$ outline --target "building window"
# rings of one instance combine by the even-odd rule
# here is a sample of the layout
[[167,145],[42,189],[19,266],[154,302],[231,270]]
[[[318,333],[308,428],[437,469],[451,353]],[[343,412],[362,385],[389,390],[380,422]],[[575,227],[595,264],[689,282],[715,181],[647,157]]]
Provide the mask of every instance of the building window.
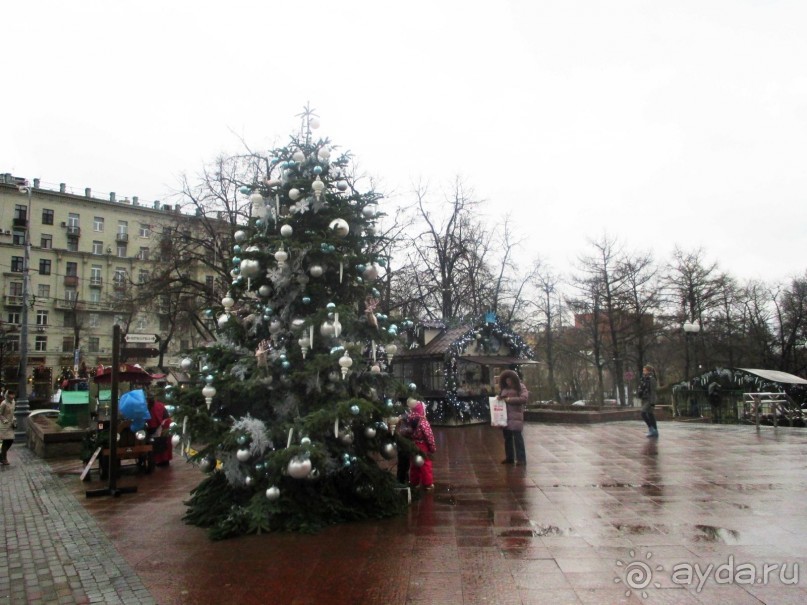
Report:
[[80,223],[80,215],[77,213],[69,213],[68,216],[67,226],[71,228],[78,228]]
[[50,285],[44,284],[37,284],[37,297],[41,299],[50,299]]
[[127,250],[127,246],[124,244],[118,244],[117,247],[117,256],[120,258],[125,258],[126,256]]
[[117,267],[113,279],[113,280],[116,285],[125,285],[127,278],[126,268]]
[[138,259],[143,260],[149,260],[149,248],[147,247],[140,247],[138,255]]
[[146,317],[142,315],[140,315],[137,317],[135,329],[139,331],[142,331],[146,329],[148,323]]
[[69,302],[73,302],[77,300],[77,289],[74,287],[65,287],[65,300]]
[[118,228],[117,233],[120,234],[128,234],[128,221],[120,220],[118,222]]
[[27,205],[17,204],[16,203],[15,208],[14,218],[17,220],[27,221]]
[[23,272],[24,257],[12,256],[11,259],[11,272]]
[[74,338],[71,336],[63,337],[62,350],[63,353],[70,353],[74,352]]
[[99,232],[103,232],[104,230],[104,217],[99,217],[95,216],[93,222],[93,227],[94,231]]
[[142,284],[148,282],[149,278],[149,271],[148,271],[144,269],[140,269],[139,271],[138,278],[139,283]]
[[205,286],[207,291],[212,292],[214,288],[215,283],[215,279],[214,276],[208,275],[206,276],[205,277]]
[[78,252],[78,240],[75,238],[68,238],[66,247],[68,251],[74,252]]
[[52,235],[46,234],[42,234],[41,237],[40,245],[42,249],[52,249]]
[[77,277],[78,275],[77,266],[77,262],[66,262],[66,276]]
[[75,312],[66,312],[64,315],[64,327],[69,327],[71,328],[75,326],[76,321]]
[[54,225],[54,211],[51,209],[42,209],[42,225]]
[[140,225],[139,232],[139,236],[145,238],[146,238],[150,237],[151,229],[150,225],[141,223]]
[[13,230],[13,237],[12,241],[13,245],[25,245],[25,232],[23,231]]
[[39,335],[35,337],[35,351],[40,352],[47,352],[47,336],[39,336]]
[[8,352],[14,353],[19,352],[20,348],[20,344],[19,335],[7,335],[7,342]]
[[23,295],[23,286],[22,282],[12,281],[10,284],[10,296],[19,297]]
[[90,328],[95,328],[99,327],[100,323],[100,315],[97,313],[90,313],[88,316],[88,323]]
[[39,264],[39,273],[42,275],[51,275],[51,260],[47,259],[40,259]]
[[89,353],[98,353],[100,350],[100,341],[99,337],[89,337],[88,339]]
[[97,304],[101,302],[101,293],[99,289],[91,289],[89,293],[89,302]]
[[48,311],[44,310],[38,310],[36,316],[36,325],[40,326],[44,326],[48,325]]
[[20,312],[14,311],[11,312],[9,312],[7,316],[9,325],[10,324],[20,324],[21,322],[21,316]]
[[116,325],[122,327],[120,328],[125,328],[126,326],[126,322],[124,316],[119,315],[115,315],[113,319],[113,325]]
[[104,242],[95,240],[92,244],[92,254],[96,255],[100,255],[103,254],[103,243]]

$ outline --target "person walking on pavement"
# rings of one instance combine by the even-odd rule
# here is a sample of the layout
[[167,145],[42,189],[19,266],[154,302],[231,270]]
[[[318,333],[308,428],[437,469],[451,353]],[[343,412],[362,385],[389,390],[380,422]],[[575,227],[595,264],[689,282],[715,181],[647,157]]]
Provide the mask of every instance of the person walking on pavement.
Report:
[[654,407],[657,401],[657,386],[654,367],[650,365],[643,366],[642,376],[638,390],[638,394],[642,402],[641,413],[642,418],[648,426],[648,432],[646,436],[650,438],[656,438],[659,436],[656,419],[654,413]]
[[499,379],[500,392],[497,398],[505,402],[507,410],[507,426],[503,428],[503,432],[505,451],[505,458],[501,464],[527,465],[526,454],[523,436],[524,416],[524,411],[529,395],[527,388],[521,381],[517,373],[512,370],[505,370],[500,374]]
[[2,445],[0,448],[0,465],[9,465],[8,458],[8,452],[14,442],[16,425],[15,416],[15,391],[7,391],[3,400],[0,404],[0,440],[2,440]]

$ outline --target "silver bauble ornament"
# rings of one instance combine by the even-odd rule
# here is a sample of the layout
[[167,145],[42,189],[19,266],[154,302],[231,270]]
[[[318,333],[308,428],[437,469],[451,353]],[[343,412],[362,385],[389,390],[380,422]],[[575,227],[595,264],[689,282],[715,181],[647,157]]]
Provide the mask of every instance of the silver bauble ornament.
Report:
[[293,233],[293,229],[291,225],[285,224],[281,227],[280,232],[281,236],[286,237],[290,237]]
[[236,457],[240,462],[247,462],[250,457],[250,450],[247,448],[244,448],[237,450]]
[[193,365],[193,361],[191,358],[187,357],[181,360],[180,365],[181,369],[185,372],[187,372],[191,369]]
[[234,233],[234,237],[235,241],[239,244],[241,244],[246,241],[247,237],[247,233],[242,230],[239,230]]
[[300,444],[303,446],[309,446],[311,443],[311,439],[308,437],[304,437],[300,440]]
[[364,433],[366,437],[371,439],[375,437],[377,432],[375,428],[371,426],[369,426],[365,428]]
[[266,490],[266,498],[271,501],[277,500],[280,496],[280,491],[278,487],[273,485]]
[[322,266],[318,265],[312,265],[309,269],[309,273],[310,273],[312,277],[319,277],[323,274],[323,270]]
[[271,292],[271,288],[267,285],[265,284],[261,286],[260,286],[258,290],[258,294],[262,297],[266,298],[270,296]]
[[295,479],[301,479],[306,478],[312,469],[312,464],[310,459],[306,459],[295,457],[290,460],[287,467],[288,474]]
[[173,435],[171,441],[173,447],[177,447],[180,444],[181,440],[181,436],[179,435]]
[[394,443],[390,442],[386,442],[388,443],[383,444],[380,450],[381,455],[386,459],[391,459],[395,457],[397,452],[397,449]]
[[245,484],[247,487],[251,487],[255,484],[255,480],[251,475],[247,475],[245,478]]
[[354,437],[352,431],[340,431],[339,436],[340,441],[344,444],[349,445],[353,443]]
[[330,221],[329,227],[334,234],[339,237],[344,237],[348,235],[349,231],[349,225],[344,219],[338,218]]

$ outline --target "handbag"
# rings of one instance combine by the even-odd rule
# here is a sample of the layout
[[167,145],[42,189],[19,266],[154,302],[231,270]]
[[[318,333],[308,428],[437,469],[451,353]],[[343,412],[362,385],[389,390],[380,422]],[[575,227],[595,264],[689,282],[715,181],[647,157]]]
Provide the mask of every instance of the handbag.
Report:
[[507,410],[505,402],[497,397],[489,397],[489,401],[491,420],[491,425],[495,427],[507,427]]

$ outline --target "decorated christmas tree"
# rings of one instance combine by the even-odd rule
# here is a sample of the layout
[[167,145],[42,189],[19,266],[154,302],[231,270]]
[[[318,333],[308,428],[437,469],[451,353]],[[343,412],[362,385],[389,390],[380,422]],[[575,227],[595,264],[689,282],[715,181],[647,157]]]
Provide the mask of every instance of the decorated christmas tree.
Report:
[[405,396],[415,387],[395,380],[389,372],[399,328],[379,309],[379,280],[385,274],[385,240],[378,227],[380,194],[356,190],[348,153],[339,154],[328,139],[313,140],[312,131],[319,126],[316,116],[306,107],[300,133],[285,147],[273,150],[264,158],[265,174],[240,189],[250,199],[253,217],[233,234],[232,283],[219,308],[207,311],[218,325],[218,342],[183,361],[183,367],[197,378],[198,387],[173,395],[180,409],[176,417],[186,444],[192,442],[198,450],[194,457],[206,475],[192,493],[185,520],[209,529],[212,539],[278,530],[312,531],[332,523],[396,515],[406,506],[393,473],[388,470],[398,446],[407,446],[391,430]]

